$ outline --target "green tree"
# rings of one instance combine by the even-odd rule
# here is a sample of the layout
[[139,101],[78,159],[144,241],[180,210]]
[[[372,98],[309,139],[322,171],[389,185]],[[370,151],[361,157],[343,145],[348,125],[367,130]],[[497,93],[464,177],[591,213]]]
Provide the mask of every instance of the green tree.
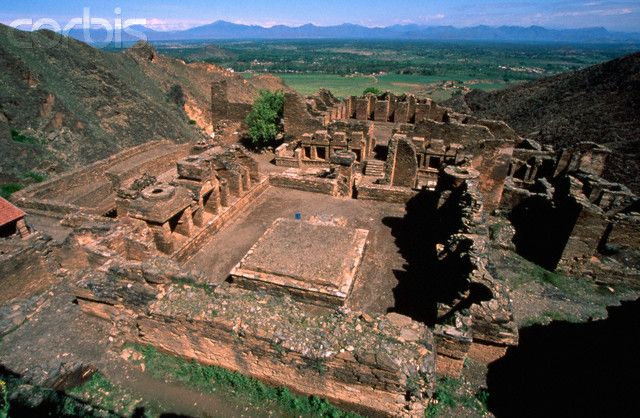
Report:
[[273,142],[282,130],[281,120],[283,116],[284,104],[284,95],[282,91],[274,92],[263,90],[255,102],[246,120],[249,130],[249,134],[252,144],[257,147],[263,147]]
[[370,93],[375,95],[378,96],[382,94],[382,91],[379,89],[375,87],[368,87],[364,90],[363,95],[363,96],[368,94]]

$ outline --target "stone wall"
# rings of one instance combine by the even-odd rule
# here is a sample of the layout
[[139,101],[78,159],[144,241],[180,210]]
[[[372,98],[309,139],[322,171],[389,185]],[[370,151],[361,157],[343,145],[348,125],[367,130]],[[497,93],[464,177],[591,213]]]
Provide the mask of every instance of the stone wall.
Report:
[[[444,267],[463,272],[469,288],[459,300],[455,300],[450,305],[440,304],[438,308],[440,318],[451,318],[444,325],[453,326],[446,339],[441,330],[436,333],[436,341],[446,343],[441,354],[448,359],[442,367],[446,369],[448,373],[460,371],[460,361],[465,355],[464,349],[468,347],[468,356],[482,362],[489,363],[505,355],[508,347],[518,345],[518,328],[515,322],[512,304],[508,289],[490,273],[486,254],[489,241],[488,230],[486,226],[487,213],[484,209],[478,180],[470,179],[465,181],[451,194],[441,191],[443,197],[449,200],[440,206],[450,212],[457,203],[461,210],[461,217],[457,232],[451,235],[439,257]],[[465,320],[458,309],[462,306],[467,306],[469,318]],[[468,341],[469,335],[473,341]]]
[[163,170],[168,169],[180,158],[188,153],[189,144],[177,144],[167,141],[155,141],[129,149],[108,158],[69,172],[45,182],[32,186],[13,195],[13,199],[19,207],[46,212],[53,216],[59,218],[81,211],[96,215],[104,215],[115,207],[115,196],[112,182],[122,184],[143,172],[154,174],[160,174]]
[[52,285],[54,273],[58,266],[52,256],[52,250],[49,239],[36,234],[25,240],[17,239],[6,239],[0,240],[0,304],[6,304],[15,299],[26,298],[47,290]]
[[337,179],[319,178],[321,177],[300,174],[295,172],[285,172],[283,173],[274,173],[270,174],[270,184],[275,187],[285,188],[310,192],[314,193],[325,194],[331,196],[337,196]]
[[476,152],[472,160],[471,165],[474,169],[478,170],[480,174],[480,190],[483,196],[483,201],[485,209],[489,212],[499,208],[502,198],[505,181],[509,174],[514,147],[514,141],[493,139],[484,141],[476,147]]
[[612,223],[606,240],[606,244],[617,248],[627,249],[640,250],[640,214],[636,212],[629,214],[619,214],[615,216]]
[[228,121],[244,123],[245,119],[252,109],[252,105],[245,103],[238,103],[231,101],[228,96],[228,89],[227,80],[220,80],[212,83],[211,88],[211,109],[212,121],[214,125],[220,121]]
[[357,192],[357,199],[362,200],[369,200],[405,204],[408,202],[418,194],[418,192],[414,190],[402,187],[395,187],[388,185],[361,182],[356,186]]
[[242,373],[273,385],[289,387],[299,393],[325,398],[333,402],[365,413],[385,416],[422,415],[424,407],[423,397],[432,395],[435,380],[433,339],[430,331],[423,325],[397,314],[375,317],[347,311],[340,312],[312,313],[288,297],[282,298],[243,290],[227,285],[210,292],[191,286],[150,283],[147,278],[128,269],[111,270],[108,277],[91,276],[77,292],[81,308],[87,313],[105,319],[119,322],[119,329],[125,338],[152,345],[162,351]]

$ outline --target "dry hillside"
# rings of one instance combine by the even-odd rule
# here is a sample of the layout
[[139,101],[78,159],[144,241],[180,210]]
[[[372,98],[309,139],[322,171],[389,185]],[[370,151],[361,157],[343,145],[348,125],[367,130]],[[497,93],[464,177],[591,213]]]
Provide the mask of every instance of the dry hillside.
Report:
[[[260,88],[283,89],[284,85],[277,79],[259,77],[249,81],[211,64],[191,64],[158,55],[150,45],[141,44],[123,52],[106,52],[72,39],[62,37],[50,31],[20,32],[0,24],[0,114],[0,184],[14,182],[28,183],[32,172],[50,175],[109,156],[125,148],[153,140],[166,139],[177,141],[196,140],[211,131],[210,105],[211,83],[222,78],[228,79],[229,100],[251,104]],[[183,92],[184,102],[175,99],[176,85]]]
[[640,52],[579,71],[547,78],[492,93],[474,91],[448,104],[462,111],[471,112],[478,116],[504,120],[520,134],[557,147],[569,146],[581,141],[591,141],[607,145],[614,151],[605,177],[631,186],[636,193],[640,192]]

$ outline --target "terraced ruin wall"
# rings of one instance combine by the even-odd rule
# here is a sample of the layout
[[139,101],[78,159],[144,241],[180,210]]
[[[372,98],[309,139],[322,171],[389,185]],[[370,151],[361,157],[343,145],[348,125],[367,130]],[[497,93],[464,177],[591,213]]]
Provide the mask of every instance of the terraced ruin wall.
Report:
[[132,268],[111,268],[111,280],[88,286],[76,292],[80,306],[85,313],[118,323],[118,328],[125,339],[136,343],[149,344],[162,351],[208,365],[215,365],[253,377],[272,385],[287,387],[298,393],[316,396],[361,412],[381,416],[422,416],[425,399],[433,393],[435,380],[435,351],[431,332],[423,325],[403,316],[395,314],[373,317],[355,312],[332,313],[316,315],[307,313],[303,306],[289,298],[261,295],[231,287],[209,292],[190,286],[170,284],[177,276]]

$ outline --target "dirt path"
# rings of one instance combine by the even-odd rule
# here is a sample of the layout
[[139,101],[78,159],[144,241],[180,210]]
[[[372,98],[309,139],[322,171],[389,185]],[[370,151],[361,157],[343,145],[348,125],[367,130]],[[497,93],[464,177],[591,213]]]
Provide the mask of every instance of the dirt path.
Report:
[[197,417],[215,418],[230,417],[238,418],[253,417],[285,416],[284,412],[266,407],[253,405],[230,394],[221,393],[211,394],[205,394],[183,385],[154,378],[132,366],[120,364],[119,366],[106,371],[105,375],[111,382],[128,391],[137,398],[142,398],[152,411]]

